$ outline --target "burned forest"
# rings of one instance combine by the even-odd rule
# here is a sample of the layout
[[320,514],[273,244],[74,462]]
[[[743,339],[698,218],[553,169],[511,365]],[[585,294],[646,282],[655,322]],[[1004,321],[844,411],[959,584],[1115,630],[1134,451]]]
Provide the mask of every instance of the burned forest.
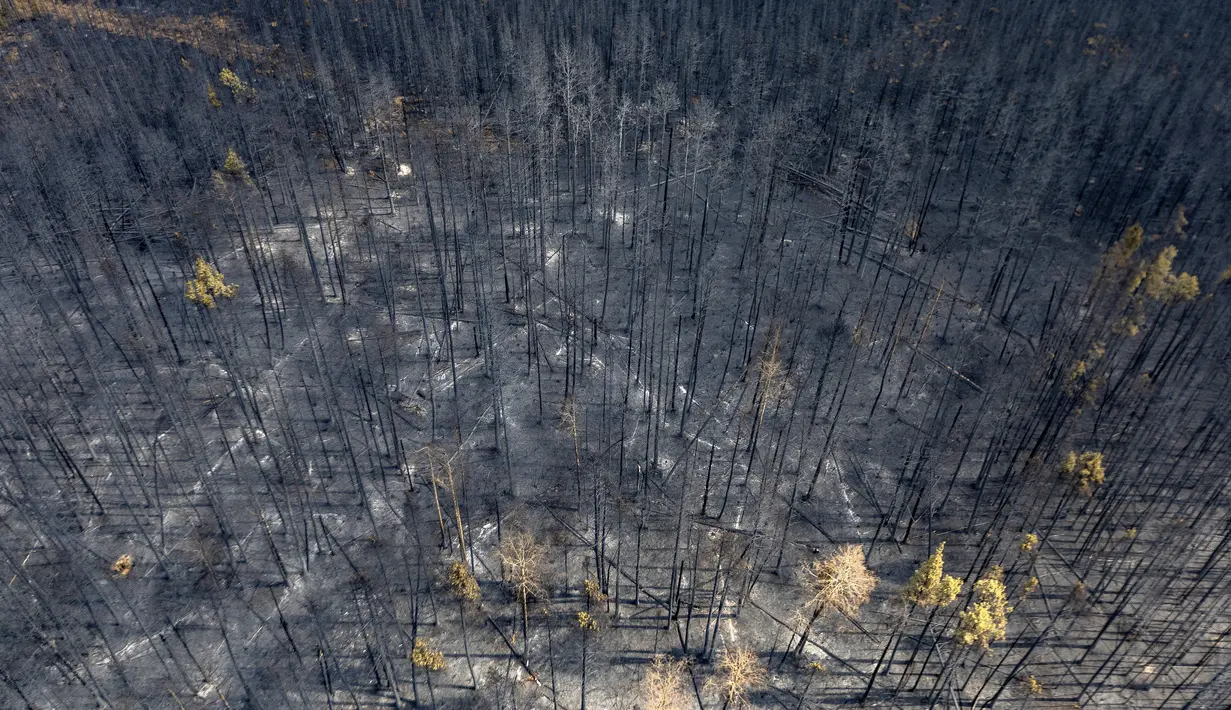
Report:
[[1229,5],[1219,0],[1027,2],[843,0],[169,0],[0,0],[0,609],[0,708],[733,710],[737,708],[1231,708],[1231,210]]

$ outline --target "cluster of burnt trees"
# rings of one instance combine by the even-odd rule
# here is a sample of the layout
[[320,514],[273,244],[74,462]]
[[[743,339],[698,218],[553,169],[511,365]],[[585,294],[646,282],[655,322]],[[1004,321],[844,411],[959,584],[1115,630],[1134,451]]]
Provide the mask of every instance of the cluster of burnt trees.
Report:
[[1157,9],[1146,3],[742,3],[344,2],[183,4],[160,8],[37,0],[0,0],[0,315],[6,329],[0,426],[0,562],[4,605],[0,697],[8,707],[475,707],[808,707],[850,701],[908,707],[991,707],[1004,702],[1218,708],[1231,700],[1228,606],[1228,277],[1225,220],[1223,3]]

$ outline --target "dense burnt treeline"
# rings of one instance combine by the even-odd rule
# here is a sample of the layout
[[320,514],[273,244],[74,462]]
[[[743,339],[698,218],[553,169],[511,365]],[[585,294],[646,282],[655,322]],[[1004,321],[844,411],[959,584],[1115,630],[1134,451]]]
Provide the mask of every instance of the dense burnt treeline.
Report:
[[[1214,2],[1160,11],[1130,3],[910,6],[898,3],[503,3],[321,2],[194,7],[150,8],[9,0],[0,3],[5,100],[0,128],[4,301],[3,532],[6,705],[135,707],[438,706],[650,707],[650,686],[666,707],[852,702],[918,707],[1003,703],[1218,707],[1231,697],[1227,628],[1227,307],[1222,154],[1226,8]],[[880,580],[869,600],[830,601],[824,576],[865,558]],[[963,583],[958,595],[919,594],[912,572],[944,542],[944,569]],[[691,659],[689,667],[652,661],[656,653]]]

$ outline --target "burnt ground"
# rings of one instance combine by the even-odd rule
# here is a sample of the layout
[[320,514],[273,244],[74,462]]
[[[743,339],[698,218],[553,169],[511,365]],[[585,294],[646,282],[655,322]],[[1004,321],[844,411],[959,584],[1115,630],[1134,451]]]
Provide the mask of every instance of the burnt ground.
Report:
[[[765,191],[717,186],[699,194],[687,174],[664,186],[636,175],[578,207],[564,190],[543,204],[516,189],[530,173],[516,172],[482,195],[446,170],[429,174],[437,225],[428,225],[422,181],[322,173],[334,196],[302,230],[245,187],[233,199],[240,222],[139,250],[126,245],[71,264],[14,256],[5,261],[7,400],[3,549],[13,576],[7,585],[5,705],[147,707],[381,707],[418,701],[430,707],[581,707],[582,670],[588,707],[636,707],[645,664],[658,652],[689,657],[698,702],[720,707],[708,685],[715,648],[752,646],[771,673],[750,699],[758,707],[816,707],[857,702],[904,616],[899,589],[942,539],[951,571],[972,582],[988,563],[1003,565],[1013,608],[1007,638],[987,654],[959,650],[949,638],[957,609],[912,611],[866,702],[889,707],[1000,703],[1110,707],[1200,706],[1226,660],[1224,603],[1198,584],[1189,597],[1145,594],[1171,574],[1200,580],[1225,531],[1186,525],[1183,499],[1158,511],[1167,478],[1140,500],[1066,495],[1051,458],[1035,465],[1024,453],[1033,394],[1045,390],[1048,349],[1081,316],[1065,306],[1088,282],[1101,249],[1069,237],[1074,216],[1030,225],[1006,242],[1002,225],[1020,210],[1009,194],[958,214],[944,199],[914,240],[893,210],[845,206],[832,182],[797,178],[764,205]],[[860,618],[823,617],[801,658],[788,654],[798,627],[800,565],[845,543],[861,543],[882,582]],[[1160,401],[1137,426],[1158,428],[1161,450],[1116,459],[1121,421],[1075,417],[1068,441],[1105,440],[1110,464],[1173,471],[1184,462],[1181,442],[1219,403]],[[504,584],[499,544],[515,530],[530,530],[547,560],[523,637],[520,605]],[[204,251],[240,293],[211,312],[183,299],[186,254]],[[442,579],[452,559],[471,565],[483,591],[480,604],[460,606]],[[447,669],[427,674],[408,660],[417,636],[446,653]],[[777,337],[782,375],[768,397],[762,364]],[[1144,559],[1176,544],[1175,565],[1139,573]],[[1197,639],[1164,622],[1196,608]],[[584,634],[575,615],[589,608],[600,629]],[[586,599],[584,579],[600,580],[607,598]],[[1044,532],[1037,552],[1018,549],[1028,531]],[[131,574],[111,570],[122,554],[135,558]],[[1044,693],[1029,697],[1021,677],[1039,680]],[[576,412],[575,436],[561,413]]]

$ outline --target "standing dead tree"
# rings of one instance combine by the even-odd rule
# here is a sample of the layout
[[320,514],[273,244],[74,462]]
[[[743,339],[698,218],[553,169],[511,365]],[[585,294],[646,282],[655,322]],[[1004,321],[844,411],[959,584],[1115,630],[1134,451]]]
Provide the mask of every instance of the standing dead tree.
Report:
[[509,535],[500,547],[500,555],[503,565],[505,582],[512,591],[520,604],[522,613],[523,654],[528,653],[528,603],[531,598],[543,596],[546,591],[541,582],[545,555],[542,545],[530,532],[524,531]]

